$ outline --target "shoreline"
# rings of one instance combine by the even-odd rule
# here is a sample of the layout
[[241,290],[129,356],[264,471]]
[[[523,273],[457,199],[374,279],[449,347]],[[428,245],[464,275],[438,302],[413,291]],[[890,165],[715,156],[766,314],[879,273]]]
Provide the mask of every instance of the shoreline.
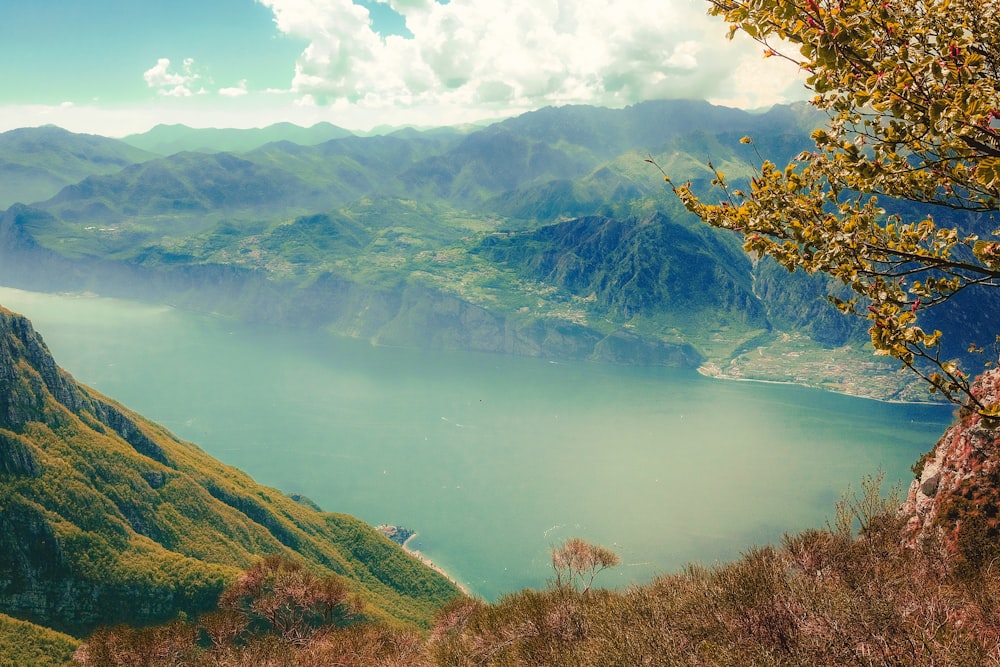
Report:
[[469,597],[474,597],[470,590],[456,579],[442,567],[436,564],[429,558],[417,549],[413,548],[410,543],[419,533],[413,532],[401,545],[406,552],[420,561],[425,565],[440,574],[452,583],[465,595]]
[[825,391],[830,393],[889,404],[910,405],[924,405],[928,406],[949,405],[946,401],[920,400],[909,400],[885,398],[846,391],[840,391],[831,388],[808,383],[789,380],[770,380],[761,378],[743,377],[738,377],[726,374],[721,369],[708,367],[704,364],[695,369],[698,374],[708,378],[737,382],[750,382],[768,384],[794,386]]

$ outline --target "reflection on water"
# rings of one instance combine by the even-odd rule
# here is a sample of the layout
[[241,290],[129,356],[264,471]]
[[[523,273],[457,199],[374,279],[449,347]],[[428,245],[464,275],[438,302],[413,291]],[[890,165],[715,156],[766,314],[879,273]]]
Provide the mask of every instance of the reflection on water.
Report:
[[688,371],[628,368],[467,353],[389,349],[315,333],[257,328],[165,308],[107,299],[34,294],[0,287],[0,304],[30,317],[60,364],[75,376],[271,486],[310,497],[326,509],[353,514],[373,524],[394,523],[419,530],[414,545],[481,596],[492,598],[520,587],[542,585],[549,575],[548,548],[573,535],[608,546],[621,554],[624,565],[601,576],[606,584],[642,581],[695,560],[706,562],[733,557],[751,544],[777,540],[783,532],[823,524],[843,489],[882,467],[891,479],[907,479],[910,464],[936,441],[950,417],[949,408],[884,404],[790,386],[712,380]]

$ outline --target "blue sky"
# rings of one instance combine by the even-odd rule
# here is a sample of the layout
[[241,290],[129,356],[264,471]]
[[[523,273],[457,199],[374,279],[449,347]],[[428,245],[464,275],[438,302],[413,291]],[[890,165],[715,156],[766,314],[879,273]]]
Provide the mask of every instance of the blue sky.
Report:
[[73,130],[117,136],[145,130],[158,123],[180,123],[201,127],[252,127],[286,120],[307,126],[322,120],[364,131],[376,125],[442,125],[497,118],[545,106],[574,103],[622,106],[651,98],[686,97],[751,108],[805,97],[798,72],[761,58],[761,48],[748,40],[727,42],[723,23],[705,16],[704,0],[283,0],[0,0],[0,130],[51,123]]

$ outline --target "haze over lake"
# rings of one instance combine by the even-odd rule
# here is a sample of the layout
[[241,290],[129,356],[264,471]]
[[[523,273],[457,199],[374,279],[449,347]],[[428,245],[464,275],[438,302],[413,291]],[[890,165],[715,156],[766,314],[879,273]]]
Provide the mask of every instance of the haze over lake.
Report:
[[30,317],[60,365],[76,377],[268,485],[310,497],[326,510],[350,513],[373,524],[394,523],[420,531],[415,545],[477,594],[490,598],[526,586],[542,586],[550,573],[548,549],[571,535],[605,545],[621,554],[624,565],[601,576],[605,585],[647,580],[691,562],[731,558],[752,544],[777,540],[783,532],[824,524],[842,490],[882,467],[891,479],[910,480],[909,465],[932,446],[952,417],[949,406],[887,404],[791,386],[713,380],[685,370],[570,363],[495,355],[382,348],[325,334],[256,327],[167,308],[104,298],[47,295],[0,288],[0,304]]

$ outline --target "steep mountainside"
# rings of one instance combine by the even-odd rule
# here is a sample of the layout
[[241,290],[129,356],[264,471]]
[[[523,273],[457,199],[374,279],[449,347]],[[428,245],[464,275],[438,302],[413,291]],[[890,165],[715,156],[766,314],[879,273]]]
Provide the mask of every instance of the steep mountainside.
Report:
[[371,527],[347,515],[321,512],[265,487],[104,396],[78,383],[57,367],[40,337],[25,318],[0,308],[0,612],[78,636],[100,624],[155,622],[213,607],[222,588],[243,569],[265,554],[280,554],[303,561],[320,573],[342,575],[365,600],[370,617],[426,624],[437,607],[460,594],[454,585],[410,556]]
[[94,135],[75,134],[53,126],[17,129],[0,134],[0,210],[16,202],[29,203],[48,199],[65,187],[91,175],[116,173],[126,166],[155,158],[153,154],[116,140]]
[[771,258],[767,257],[756,263],[753,273],[753,291],[767,310],[768,319],[778,328],[791,331],[799,331],[824,345],[840,345],[865,338],[869,324],[864,318],[846,318],[834,308],[825,295],[832,293],[837,294],[846,299],[850,296],[848,289],[827,276],[818,274],[808,275],[801,271],[791,274]]
[[589,299],[597,306],[624,321],[642,315],[671,314],[678,317],[690,316],[703,311],[712,313],[721,320],[733,319],[752,327],[766,329],[768,325],[761,305],[751,292],[750,262],[738,247],[724,243],[723,238],[706,227],[688,227],[662,215],[655,215],[641,221],[622,221],[599,217],[582,218],[548,226],[532,231],[486,237],[479,251],[493,262],[513,268],[520,273]]

